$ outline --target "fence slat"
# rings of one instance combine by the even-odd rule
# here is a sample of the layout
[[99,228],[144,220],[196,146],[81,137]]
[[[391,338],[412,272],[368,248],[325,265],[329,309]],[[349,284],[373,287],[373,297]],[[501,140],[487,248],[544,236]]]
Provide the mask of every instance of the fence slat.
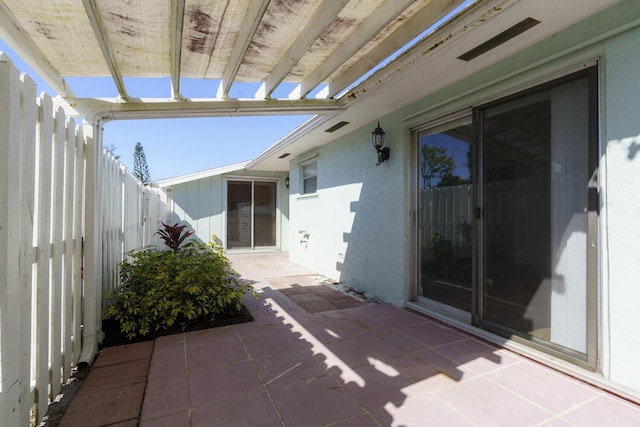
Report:
[[37,420],[41,420],[47,411],[49,380],[49,325],[51,234],[52,157],[53,123],[53,108],[51,98],[45,95],[39,98],[40,109],[38,136],[38,184],[37,201],[38,205],[37,240],[37,279],[36,302],[36,385],[37,398],[36,415]]
[[84,133],[82,127],[78,127],[76,131],[75,174],[74,184],[73,233],[73,278],[72,282],[73,310],[73,325],[72,329],[73,337],[73,364],[77,363],[80,357],[82,341],[81,338],[82,316],[82,265],[83,255],[82,251],[84,234],[82,225],[84,220],[83,215],[84,197]]
[[17,160],[20,156],[19,138],[20,86],[18,71],[6,55],[0,53],[0,263],[0,359],[2,363],[1,369],[0,408],[0,425],[18,425],[20,413],[19,348],[18,349],[19,338],[18,327],[20,319],[19,309],[20,301],[19,256],[19,198],[19,169]]
[[65,151],[64,202],[64,228],[63,232],[64,246],[64,269],[62,295],[62,367],[63,371],[62,376],[64,382],[70,377],[72,345],[72,293],[73,259],[72,255],[73,251],[73,210],[75,159],[75,122],[72,118],[68,118],[65,123],[66,135]]
[[60,392],[61,384],[61,363],[62,331],[60,327],[62,320],[62,313],[61,309],[62,299],[63,253],[64,198],[64,177],[65,139],[66,134],[63,109],[59,108],[55,111],[54,132],[54,146],[53,167],[54,173],[52,203],[53,207],[52,224],[54,228],[53,233],[53,251],[51,295],[51,338],[50,349],[51,371],[51,397],[53,398]]
[[423,247],[427,245],[432,235],[438,233],[445,238],[450,240],[455,245],[461,246],[469,244],[458,230],[458,225],[466,224],[471,224],[472,220],[471,214],[472,208],[472,203],[471,198],[472,194],[470,185],[460,185],[458,186],[438,187],[430,189],[424,189],[420,190],[420,232],[421,244]]
[[77,127],[74,120],[66,118],[62,108],[55,109],[51,97],[45,94],[37,98],[35,83],[27,76],[21,77],[9,58],[0,52],[0,369],[0,425],[29,425],[34,419],[39,424],[47,412],[49,401],[60,392],[62,381],[70,377],[71,367],[81,362],[91,363],[97,351],[104,290],[119,286],[118,268],[125,251],[137,249],[150,242],[161,218],[167,211],[162,191],[146,189],[116,160],[102,151],[99,124],[89,122]]
[[[21,115],[22,113],[20,142],[21,148],[19,166],[21,171],[19,196],[20,200],[20,275],[21,279],[20,324],[20,362],[21,400],[31,399],[32,362],[32,325],[34,313],[32,309],[33,281],[33,269],[34,255],[33,250],[34,228],[34,199],[36,170],[35,165],[35,134],[37,117],[36,88],[34,81],[24,74],[22,78]],[[26,405],[21,405],[20,418],[20,425],[28,425],[30,418],[30,407]]]

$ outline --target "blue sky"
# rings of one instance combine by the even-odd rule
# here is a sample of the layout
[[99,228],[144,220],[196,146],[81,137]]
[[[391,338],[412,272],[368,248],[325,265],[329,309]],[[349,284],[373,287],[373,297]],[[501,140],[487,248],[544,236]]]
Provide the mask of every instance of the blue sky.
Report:
[[[107,122],[104,127],[104,146],[115,146],[115,154],[120,155],[120,161],[131,170],[133,163],[133,152],[137,141],[142,144],[153,181],[168,178],[253,159],[262,152],[308,119],[309,115],[228,117],[212,118],[132,120],[122,120]],[[111,78],[67,78],[67,82],[77,97],[116,97],[118,93]],[[146,79],[124,78],[125,86],[130,97],[170,97],[170,78]],[[180,93],[187,98],[213,98],[217,89],[216,83],[193,79],[181,79]],[[344,93],[385,65],[474,0],[467,0],[462,4],[348,87]],[[32,77],[38,86],[38,92],[44,91],[55,97],[55,92],[0,38],[0,50],[8,54],[18,69]],[[233,84],[230,93],[231,98],[253,98],[260,84]],[[295,85],[283,82],[273,94],[274,98],[285,98]],[[319,91],[318,87],[311,95]]]
[[[107,122],[104,127],[104,146],[113,145],[122,163],[132,171],[134,147],[138,141],[142,144],[153,181],[172,177],[253,159],[284,136],[308,119],[309,115],[291,115],[286,116],[232,117],[176,119],[123,120]],[[170,97],[169,78],[156,79],[125,79],[125,84],[132,97]],[[77,96],[116,97],[118,92],[110,78],[99,79],[99,90],[96,90],[96,79],[69,78],[67,82]],[[44,91],[53,97],[55,93],[4,41],[0,40],[0,51],[7,53],[19,70],[26,73],[36,81],[38,93]],[[217,89],[214,83],[198,82],[183,78],[181,92],[185,97],[214,97]],[[239,85],[231,95],[237,97],[252,97],[257,89],[254,85]]]

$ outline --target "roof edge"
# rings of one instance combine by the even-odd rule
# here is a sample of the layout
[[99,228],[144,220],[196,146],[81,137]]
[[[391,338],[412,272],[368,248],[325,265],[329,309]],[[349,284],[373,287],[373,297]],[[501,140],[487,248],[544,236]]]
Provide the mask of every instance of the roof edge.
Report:
[[184,183],[214,176],[216,176],[239,170],[246,169],[249,161],[245,161],[220,167],[174,177],[157,181],[160,188],[165,188]]
[[293,130],[261,153],[254,159],[248,162],[246,169],[254,169],[262,162],[269,159],[279,152],[284,150],[286,147],[295,142],[300,138],[330,120],[338,114],[334,114],[324,115],[316,114]]

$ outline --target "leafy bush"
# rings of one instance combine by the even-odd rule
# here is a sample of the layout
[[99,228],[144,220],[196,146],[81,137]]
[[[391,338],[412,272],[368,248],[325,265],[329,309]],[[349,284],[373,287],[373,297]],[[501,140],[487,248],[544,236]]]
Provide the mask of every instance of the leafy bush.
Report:
[[231,310],[240,310],[242,306],[241,299],[245,292],[250,292],[256,295],[251,285],[239,281],[237,273],[232,269],[229,261],[223,254],[221,246],[215,243],[192,242],[179,250],[163,251],[153,247],[147,247],[127,254],[127,259],[120,264],[121,286],[115,290],[111,296],[114,303],[106,309],[105,318],[119,321],[121,331],[130,339],[148,334],[152,331],[163,330],[179,324],[182,328],[207,320],[211,320],[219,313]]
[[433,233],[430,238],[429,247],[432,253],[433,259],[436,260],[451,257],[452,253],[452,245],[451,241],[443,236],[439,233]]
[[165,244],[172,250],[176,253],[180,248],[180,247],[187,237],[188,237],[196,232],[192,229],[187,231],[183,233],[184,229],[188,226],[179,224],[171,225],[161,222],[163,227],[154,234],[158,234]]

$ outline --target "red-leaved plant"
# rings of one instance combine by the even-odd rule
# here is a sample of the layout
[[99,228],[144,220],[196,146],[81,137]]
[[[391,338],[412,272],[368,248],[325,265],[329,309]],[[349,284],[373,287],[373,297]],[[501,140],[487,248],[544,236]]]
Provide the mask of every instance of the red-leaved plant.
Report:
[[156,232],[168,247],[175,252],[179,250],[185,239],[194,233],[195,231],[192,229],[185,231],[184,230],[188,226],[178,224],[174,225],[170,225],[162,222],[163,227]]

